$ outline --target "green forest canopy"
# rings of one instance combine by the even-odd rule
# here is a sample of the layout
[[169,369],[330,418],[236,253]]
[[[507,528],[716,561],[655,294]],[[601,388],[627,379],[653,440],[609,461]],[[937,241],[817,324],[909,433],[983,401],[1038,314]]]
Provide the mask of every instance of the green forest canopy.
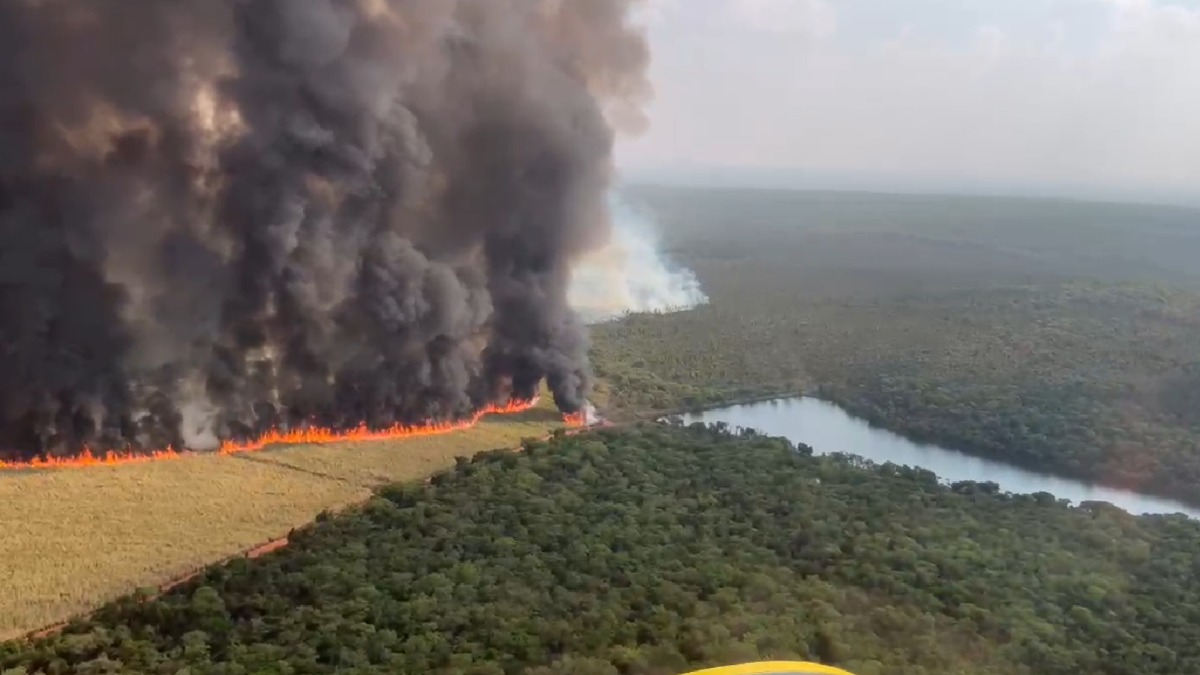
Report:
[[1200,673],[1200,524],[1180,516],[1135,517],[1101,503],[1070,508],[1049,495],[1003,495],[991,484],[940,485],[930,472],[841,456],[818,457],[783,440],[715,428],[646,425],[526,443],[522,453],[487,452],[424,485],[392,485],[356,512],[322,519],[294,534],[291,546],[262,558],[229,562],[155,600],[129,598],[109,605],[56,638],[0,647],[0,669],[6,672],[281,673],[671,674],[706,665],[769,658],[809,658],[847,667],[861,675],[925,674],[1138,675]]
[[648,409],[667,409],[803,391],[814,392],[855,414],[908,437],[1037,469],[1200,503],[1200,265],[1200,211],[1192,209],[1009,199],[728,190],[645,189],[637,193],[659,219],[674,260],[696,271],[711,303],[693,311],[664,315],[637,315],[593,329],[593,359],[614,413],[635,416]]

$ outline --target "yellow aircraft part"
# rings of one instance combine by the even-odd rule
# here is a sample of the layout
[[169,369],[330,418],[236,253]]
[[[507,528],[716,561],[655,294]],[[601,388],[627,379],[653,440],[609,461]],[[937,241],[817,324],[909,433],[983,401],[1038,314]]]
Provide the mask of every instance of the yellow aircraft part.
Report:
[[719,667],[686,673],[681,675],[854,675],[847,671],[829,666],[806,662],[782,661],[770,661]]

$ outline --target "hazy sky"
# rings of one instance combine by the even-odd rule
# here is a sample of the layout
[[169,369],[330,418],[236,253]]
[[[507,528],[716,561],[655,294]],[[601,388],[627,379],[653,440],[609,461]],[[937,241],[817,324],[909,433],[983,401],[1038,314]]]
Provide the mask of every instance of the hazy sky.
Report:
[[649,132],[618,147],[618,164],[626,170],[680,163],[799,168],[906,175],[1144,186],[1192,191],[1200,188],[1200,0],[649,0],[647,21],[654,55],[652,77],[656,91]]

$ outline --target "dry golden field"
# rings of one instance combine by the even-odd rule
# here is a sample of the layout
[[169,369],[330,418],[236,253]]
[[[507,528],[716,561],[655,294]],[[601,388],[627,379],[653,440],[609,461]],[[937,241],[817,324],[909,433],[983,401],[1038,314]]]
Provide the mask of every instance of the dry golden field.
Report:
[[419,479],[453,463],[455,458],[494,448],[517,446],[522,438],[541,436],[562,423],[558,415],[545,406],[522,414],[486,417],[473,429],[399,441],[285,447],[236,456],[196,455],[161,462],[69,469],[0,473],[0,586],[0,639],[14,637],[89,610],[100,603],[140,587],[155,586],[276,537],[312,520],[318,513],[363,500],[380,483]]

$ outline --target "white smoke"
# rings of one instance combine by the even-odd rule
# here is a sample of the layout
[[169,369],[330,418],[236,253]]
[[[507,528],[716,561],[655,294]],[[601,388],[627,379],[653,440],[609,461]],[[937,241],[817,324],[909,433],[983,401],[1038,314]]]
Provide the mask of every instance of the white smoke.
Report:
[[588,323],[598,323],[632,313],[666,313],[686,310],[709,301],[692,270],[670,264],[659,252],[659,244],[652,217],[643,210],[637,209],[614,194],[610,199],[610,209],[613,220],[612,237],[608,245],[577,262],[573,270],[568,296],[571,304]]
[[604,423],[604,420],[600,415],[596,407],[588,401],[584,406],[583,412],[584,416],[584,425],[589,427]]

